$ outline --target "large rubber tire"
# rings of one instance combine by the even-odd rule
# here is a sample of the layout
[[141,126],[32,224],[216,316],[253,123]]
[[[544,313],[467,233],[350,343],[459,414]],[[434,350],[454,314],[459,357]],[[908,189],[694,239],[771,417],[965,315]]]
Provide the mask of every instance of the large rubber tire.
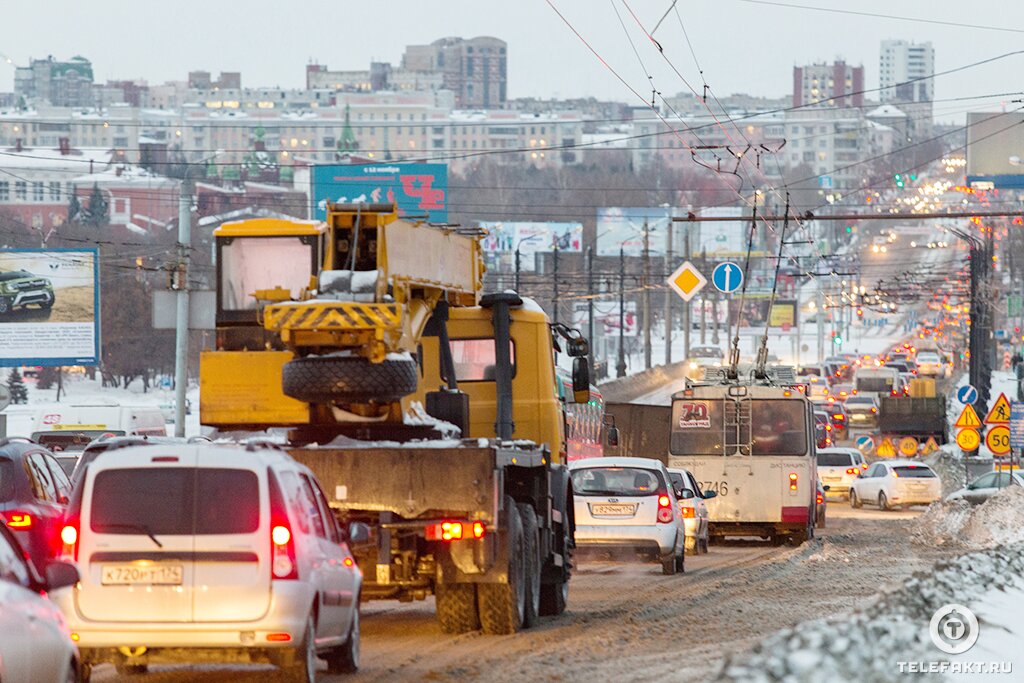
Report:
[[525,555],[526,560],[524,570],[524,574],[526,578],[526,603],[523,618],[523,628],[529,628],[539,624],[541,581],[542,565],[539,550],[538,519],[535,511],[529,503],[519,503],[518,507],[523,529]]
[[862,508],[863,504],[856,492],[851,489],[849,497],[851,508],[858,509]]
[[891,504],[889,502],[887,497],[883,491],[879,493],[878,504],[879,510],[890,511],[893,509]]
[[565,610],[567,606],[569,583],[565,578],[561,578],[552,583],[542,584],[541,588],[540,609],[541,616],[557,616],[562,614]]
[[90,683],[92,675],[93,668],[91,664],[80,664],[78,672],[78,679],[79,683]]
[[373,363],[362,357],[313,356],[293,359],[284,366],[282,373],[282,388],[285,395],[307,403],[362,403],[371,402],[386,403],[396,401],[416,391],[418,379],[417,363],[410,358],[386,359],[380,363]]
[[345,643],[328,651],[325,656],[328,666],[328,673],[335,674],[349,674],[357,672],[360,664],[360,625],[359,600],[355,604],[352,621],[349,627]]
[[507,527],[505,537],[507,548],[508,567],[507,572],[508,578],[506,583],[482,583],[477,585],[479,615],[483,633],[490,635],[512,635],[522,627],[526,604],[525,545],[521,519],[513,498],[505,496],[505,504]]
[[474,631],[480,629],[480,621],[478,612],[477,593],[476,585],[471,583],[454,583],[452,584],[438,584],[435,588],[435,610],[437,619],[443,632],[451,634],[458,634]]
[[294,658],[290,666],[283,669],[284,678],[291,683],[315,683],[316,673],[316,667],[315,628],[312,616],[310,616],[307,621],[302,643],[294,650]]

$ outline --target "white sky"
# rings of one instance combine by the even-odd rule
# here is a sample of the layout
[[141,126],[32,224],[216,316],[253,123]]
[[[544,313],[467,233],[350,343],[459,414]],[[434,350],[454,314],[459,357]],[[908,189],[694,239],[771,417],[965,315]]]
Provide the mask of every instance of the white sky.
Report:
[[[243,85],[301,87],[304,83],[304,66],[311,58],[337,69],[366,68],[371,59],[398,63],[405,45],[427,43],[444,36],[494,35],[509,43],[509,96],[589,96],[626,101],[637,101],[564,24],[546,0],[300,0],[293,2],[262,0],[181,0],[163,5],[151,0],[45,0],[34,3],[8,3],[0,29],[0,52],[18,64],[50,54],[63,59],[79,53],[92,60],[97,79],[144,78],[151,83],[185,79],[189,70],[242,71]],[[783,2],[954,22],[993,25],[1023,32],[996,31],[760,5],[743,0],[679,0],[677,5],[708,83],[719,97],[736,92],[777,97],[792,91],[792,66],[838,58],[865,66],[867,87],[878,87],[878,44],[884,37],[934,42],[937,72],[1024,48],[1024,2],[984,2],[968,4],[951,0],[862,0],[855,4],[841,0],[787,0]],[[669,0],[550,0],[631,86],[649,98],[650,88],[612,7],[617,8],[658,88],[665,96],[688,88],[640,32],[629,7],[650,30],[672,2]],[[1024,70],[1024,54],[936,79],[936,100],[1024,89],[1014,76]],[[699,91],[702,82],[675,14],[671,12],[656,34],[673,66]],[[938,117],[947,121],[968,110],[996,110],[1019,95],[983,100],[935,103]],[[13,67],[0,61],[0,91],[13,89]]]

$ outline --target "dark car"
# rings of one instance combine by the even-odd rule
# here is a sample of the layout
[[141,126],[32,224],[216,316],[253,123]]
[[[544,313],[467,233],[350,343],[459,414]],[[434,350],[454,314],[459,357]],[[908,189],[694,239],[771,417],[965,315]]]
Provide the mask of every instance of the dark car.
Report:
[[818,448],[826,448],[832,445],[833,441],[832,434],[833,429],[830,418],[828,413],[820,410],[814,410],[816,444]]
[[846,439],[848,435],[848,416],[843,403],[837,401],[828,405],[828,413],[833,429],[832,437],[834,441]]
[[60,549],[58,540],[64,516],[71,494],[70,480],[48,450],[26,439],[0,439],[0,515],[5,519],[7,527],[14,533],[40,571],[57,555]]

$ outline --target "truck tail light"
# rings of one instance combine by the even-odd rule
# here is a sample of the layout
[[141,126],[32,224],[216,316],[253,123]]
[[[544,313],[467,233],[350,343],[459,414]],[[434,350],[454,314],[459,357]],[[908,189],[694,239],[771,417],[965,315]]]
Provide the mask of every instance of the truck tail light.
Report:
[[671,523],[674,517],[669,496],[665,494],[660,494],[658,497],[657,523]]
[[471,522],[452,520],[446,520],[425,527],[425,536],[427,540],[436,541],[451,541],[467,539],[482,539],[486,534],[486,526],[484,522],[478,521]]
[[299,578],[294,537],[289,522],[283,496],[275,476],[271,473],[269,480],[269,488],[271,527],[270,539],[271,543],[271,564],[272,578],[282,580],[295,580]]
[[789,473],[789,489],[792,491],[796,491],[798,486],[798,477],[797,473]]

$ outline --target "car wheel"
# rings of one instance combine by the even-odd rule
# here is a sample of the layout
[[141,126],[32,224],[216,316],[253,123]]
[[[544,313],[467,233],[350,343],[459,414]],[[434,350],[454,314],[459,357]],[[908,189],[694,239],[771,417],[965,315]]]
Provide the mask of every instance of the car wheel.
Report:
[[673,575],[677,573],[678,561],[674,549],[672,553],[668,558],[661,560],[663,575]]
[[889,502],[884,492],[880,492],[878,500],[878,506],[880,510],[884,510],[889,511],[893,509]]
[[328,665],[328,672],[334,674],[345,674],[354,673],[358,670],[360,662],[360,616],[357,599],[353,613],[352,621],[349,627],[346,643],[328,651],[325,657]]
[[81,683],[90,683],[91,679],[92,671],[92,664],[81,664],[78,669],[78,676],[77,680]]
[[77,662],[73,659],[71,659],[68,664],[67,674],[65,679],[66,683],[78,683],[80,680],[80,668]]
[[518,507],[523,530],[525,558],[525,583],[526,599],[523,617],[523,628],[529,628],[539,623],[541,582],[541,573],[542,569],[539,548],[539,526],[536,513],[531,504],[521,502]]
[[316,675],[315,625],[311,614],[307,619],[303,640],[300,646],[293,651],[293,659],[290,665],[284,668],[284,674],[287,681],[295,683],[314,683]]
[[851,507],[857,509],[862,508],[862,502],[855,491],[851,490],[849,499]]

